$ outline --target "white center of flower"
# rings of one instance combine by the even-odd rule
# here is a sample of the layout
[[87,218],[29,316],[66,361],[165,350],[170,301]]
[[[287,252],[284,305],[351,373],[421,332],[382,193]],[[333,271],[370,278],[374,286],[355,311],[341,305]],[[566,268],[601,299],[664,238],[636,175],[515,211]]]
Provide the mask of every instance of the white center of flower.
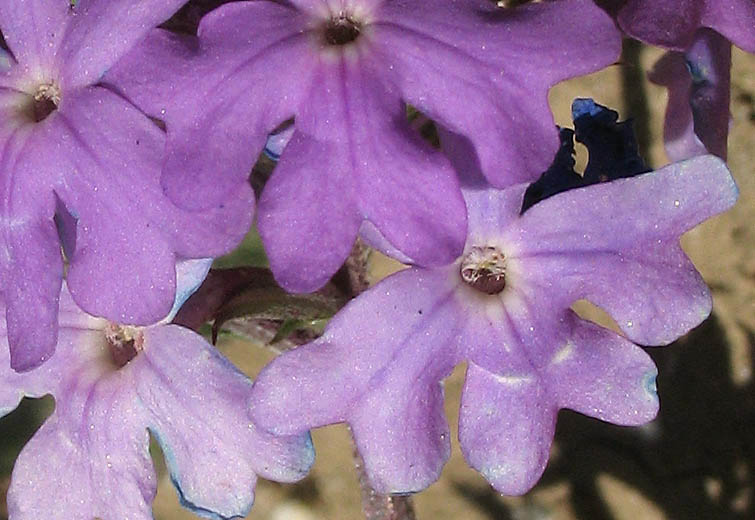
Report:
[[143,333],[139,327],[127,326],[112,323],[108,323],[104,331],[112,359],[117,367],[123,367],[144,350],[144,340]]
[[359,36],[361,32],[361,24],[352,18],[348,13],[342,11],[331,17],[325,24],[323,30],[323,37],[325,44],[333,46],[340,46],[348,44],[356,40]]
[[505,287],[505,278],[506,266],[504,254],[497,248],[492,246],[476,246],[471,248],[462,260],[460,267],[460,275],[463,281],[468,285],[488,295],[494,295],[502,292]]
[[59,87],[53,83],[40,85],[33,96],[32,107],[34,121],[39,122],[47,118],[53,111],[57,109],[61,99],[61,92]]

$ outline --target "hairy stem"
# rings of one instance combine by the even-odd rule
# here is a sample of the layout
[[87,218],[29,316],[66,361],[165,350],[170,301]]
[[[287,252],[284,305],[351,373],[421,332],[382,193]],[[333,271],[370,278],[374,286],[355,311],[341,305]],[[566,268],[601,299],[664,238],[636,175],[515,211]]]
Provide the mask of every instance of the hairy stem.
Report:
[[362,508],[366,520],[416,520],[416,516],[411,496],[401,496],[380,494],[372,488],[364,467],[364,462],[355,444],[352,439],[353,453],[357,474],[361,492]]
[[[362,507],[366,520],[416,520],[412,498],[408,496],[398,496],[381,494],[374,490],[369,481],[364,465],[363,459],[352,437],[353,454],[359,483],[361,491]],[[368,266],[369,249],[358,239],[345,265],[351,296],[355,297],[366,290],[369,286],[367,274]]]

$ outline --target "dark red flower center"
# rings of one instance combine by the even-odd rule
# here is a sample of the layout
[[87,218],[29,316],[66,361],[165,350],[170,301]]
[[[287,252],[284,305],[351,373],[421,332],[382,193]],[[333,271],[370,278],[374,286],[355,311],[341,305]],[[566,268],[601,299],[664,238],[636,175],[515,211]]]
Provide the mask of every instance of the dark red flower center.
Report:
[[143,333],[138,328],[109,323],[105,329],[105,335],[113,363],[119,368],[123,367],[136,357],[144,348],[144,342]]
[[39,86],[32,100],[32,116],[35,122],[40,122],[47,118],[52,112],[56,110],[60,101],[60,89],[54,84],[45,84]]
[[326,24],[324,30],[324,40],[327,45],[336,46],[340,46],[348,44],[356,40],[359,36],[361,32],[361,24],[353,19],[348,15],[342,12],[330,19]]
[[479,291],[489,295],[493,295],[501,293],[504,289],[506,285],[505,272],[505,257],[501,251],[497,248],[492,246],[486,246],[480,247],[476,246],[471,248],[462,260],[460,267],[460,275],[462,279],[466,284]]

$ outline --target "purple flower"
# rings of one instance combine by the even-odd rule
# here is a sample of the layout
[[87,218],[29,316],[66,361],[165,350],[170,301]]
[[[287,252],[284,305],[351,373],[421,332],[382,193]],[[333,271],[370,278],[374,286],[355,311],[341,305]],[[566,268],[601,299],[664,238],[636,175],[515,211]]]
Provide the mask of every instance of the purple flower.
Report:
[[294,117],[295,131],[259,201],[258,225],[276,278],[287,290],[310,291],[322,285],[344,261],[363,221],[368,221],[397,249],[421,265],[438,265],[452,260],[462,250],[465,226],[463,199],[448,159],[422,141],[407,123],[405,103],[411,104],[470,143],[473,161],[494,185],[503,186],[535,178],[546,168],[559,142],[547,101],[547,90],[558,81],[605,67],[618,57],[620,41],[610,18],[588,0],[566,0],[501,10],[488,0],[428,0],[417,2],[390,0],[294,0],[290,2],[233,2],[217,9],[201,20],[197,40],[157,31],[112,72],[127,97],[167,121],[169,146],[163,181],[169,195],[180,204],[193,208],[219,200],[245,180],[270,131]]
[[697,37],[696,33],[699,28],[706,27],[714,30],[739,47],[749,52],[755,52],[755,4],[750,0],[623,0],[613,0],[613,4],[623,4],[613,8],[618,11],[617,19],[622,29],[630,36],[651,44],[679,51],[684,51],[691,47]]
[[[434,482],[449,454],[449,430],[443,411],[442,381],[460,361],[469,362],[460,411],[459,439],[466,460],[504,494],[522,494],[536,482],[546,465],[558,409],[566,407],[616,424],[635,425],[652,420],[657,410],[654,363],[636,344],[666,345],[704,320],[712,309],[709,290],[677,242],[682,233],[733,204],[738,192],[723,162],[707,155],[642,175],[567,191],[544,199],[520,215],[526,184],[501,190],[466,190],[469,230],[463,255],[447,266],[435,268],[412,267],[391,276],[347,305],[330,323],[321,339],[278,357],[262,373],[255,384],[253,418],[257,424],[279,434],[291,434],[342,420],[350,425],[373,485],[381,492],[413,492]],[[579,318],[569,307],[583,297],[604,309],[615,319],[623,336]]]
[[669,97],[664,126],[664,142],[667,155],[672,162],[711,152],[725,160],[727,156],[727,143],[730,120],[730,87],[731,45],[724,37],[710,29],[702,28],[697,31],[693,43],[685,52],[669,51],[656,63],[649,76],[652,81],[668,88]]
[[80,0],[73,5],[69,0],[29,0],[0,2],[0,28],[11,53],[0,52],[0,203],[1,254],[0,275],[5,302],[12,367],[27,371],[50,357],[56,343],[57,311],[63,268],[59,239],[54,219],[57,212],[69,259],[68,285],[75,302],[89,313],[123,323],[138,324],[154,323],[169,312],[175,292],[175,257],[192,258],[218,255],[233,247],[248,228],[250,220],[238,217],[252,200],[251,190],[240,189],[219,204],[196,216],[171,205],[158,183],[165,144],[164,132],[133,105],[99,83],[103,73],[154,27],[177,9],[185,0]]
[[725,160],[729,121],[731,51],[729,41],[749,52],[755,52],[755,3],[751,0],[628,0],[624,2],[614,2],[613,8],[620,26],[631,37],[672,50],[660,59],[651,73],[651,80],[670,89],[664,129],[664,138],[667,153],[672,162],[712,152]]
[[[122,326],[87,314],[77,307],[64,285],[60,300],[60,331],[56,355],[41,367],[19,375],[8,368],[8,352],[4,329],[0,330],[0,416],[12,410],[23,395],[37,397],[50,393],[56,398],[55,412],[25,446],[16,462],[8,495],[8,511],[14,520],[38,519],[83,520],[98,518],[152,520],[151,507],[157,484],[149,453],[149,430],[159,441],[174,483],[185,506],[205,517],[220,519],[245,517],[251,507],[257,474],[269,479],[290,482],[304,477],[314,456],[309,435],[278,437],[256,429],[248,417],[252,383],[200,336],[189,330],[163,322],[147,327]],[[199,261],[184,264],[178,275],[185,275],[173,313],[205,275],[210,263]]]

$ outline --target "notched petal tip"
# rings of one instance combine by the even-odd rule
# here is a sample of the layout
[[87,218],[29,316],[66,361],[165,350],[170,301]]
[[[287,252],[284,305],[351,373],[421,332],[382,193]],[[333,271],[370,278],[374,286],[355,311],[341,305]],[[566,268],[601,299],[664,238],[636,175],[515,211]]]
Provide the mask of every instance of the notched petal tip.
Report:
[[539,479],[546,467],[554,434],[558,407],[552,397],[547,385],[537,376],[511,377],[490,372],[470,362],[463,392],[459,423],[459,439],[464,456],[469,465],[481,472],[496,490],[505,495],[521,495],[530,490]]
[[665,222],[678,220],[684,231],[689,230],[709,218],[730,209],[737,201],[740,192],[725,162],[715,155],[702,155],[668,165],[654,173],[657,177],[657,193],[665,199],[662,203],[670,205],[670,213]]
[[255,428],[256,434],[264,443],[264,449],[271,455],[266,462],[259,464],[256,470],[257,476],[276,482],[289,483],[297,482],[306,477],[314,464],[315,456],[315,451],[310,432],[308,431],[290,434],[277,434],[264,430],[252,420],[253,425],[247,425],[250,429]]
[[204,508],[194,503],[186,497],[178,481],[171,473],[171,481],[177,493],[180,505],[199,516],[213,520],[230,520],[246,518],[251,511],[254,501],[255,496],[253,491],[252,494],[251,501],[244,511],[240,511],[239,514],[233,514],[230,516],[225,516],[209,509]]
[[[250,489],[247,496],[242,493],[235,492],[229,489],[223,505],[224,512],[220,513],[221,506],[217,502],[213,504],[214,508],[207,506],[199,505],[199,501],[207,498],[201,491],[196,489],[196,484],[191,482],[193,476],[184,474],[184,471],[169,443],[157,428],[149,427],[149,431],[160,446],[169,472],[171,481],[177,494],[180,505],[200,516],[214,520],[228,520],[246,517],[251,510],[255,498],[254,489],[256,478],[250,482]],[[213,479],[206,479],[209,483]]]
[[479,470],[482,475],[490,484],[494,489],[503,495],[512,497],[525,495],[537,484],[545,470],[547,463],[547,458],[540,463],[534,464],[528,473],[525,474],[519,471],[519,468],[502,465],[484,468]]
[[739,196],[739,189],[724,160],[714,155],[706,155],[694,158],[684,162],[690,166],[706,170],[710,173],[709,186],[715,188],[719,195],[719,199],[721,203],[722,212],[732,207],[736,202]]
[[296,482],[307,476],[314,463],[316,454],[313,442],[309,430],[306,433],[285,439],[284,441],[291,449],[291,458],[281,462],[279,469],[273,468],[273,473],[259,473],[265,478],[281,482]]
[[651,357],[639,347],[614,332],[579,318],[570,312],[565,321],[569,328],[565,335],[568,355],[563,355],[562,350],[556,353],[545,370],[560,408],[567,408],[610,423],[626,426],[638,426],[651,421],[658,412],[659,404],[655,383],[658,371]]
[[626,407],[621,411],[618,406],[612,417],[604,418],[596,414],[589,414],[617,425],[634,427],[645,425],[656,418],[660,409],[660,402],[657,390],[657,380],[658,372],[654,364],[641,373],[637,373],[633,382],[634,392],[630,394],[631,386],[626,395]]
[[372,488],[378,493],[387,495],[404,496],[409,496],[423,491],[433,484],[437,481],[442,469],[442,467],[437,470],[437,474],[429,478],[424,477],[422,478],[405,480],[400,483],[394,480],[388,479],[384,479],[372,472],[368,473],[368,479]]

